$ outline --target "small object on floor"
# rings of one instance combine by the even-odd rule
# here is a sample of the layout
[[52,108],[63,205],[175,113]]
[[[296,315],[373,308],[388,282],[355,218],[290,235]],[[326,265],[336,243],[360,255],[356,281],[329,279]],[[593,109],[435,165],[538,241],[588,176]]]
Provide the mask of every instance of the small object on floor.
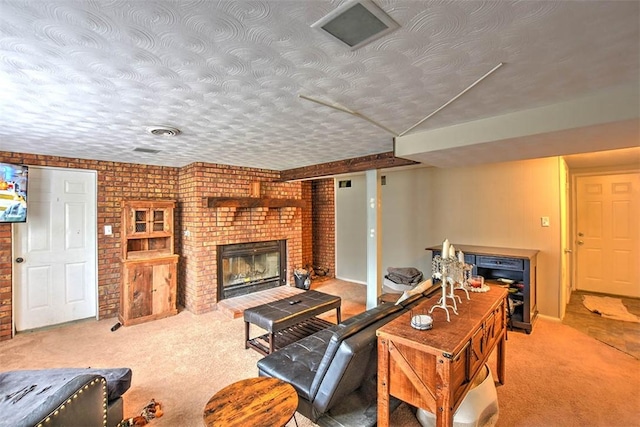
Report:
[[161,417],[163,413],[160,403],[155,401],[155,399],[151,399],[151,401],[145,406],[141,412],[140,416],[136,416],[131,418],[125,419],[120,422],[117,427],[126,427],[143,426],[150,422],[152,419]]
[[115,331],[120,328],[121,324],[122,323],[118,322],[112,326],[111,329],[112,332]]
[[399,268],[389,267],[387,269],[388,274],[384,277],[393,282],[401,284],[410,285],[414,286],[421,282],[423,277],[423,273],[419,270],[413,267],[403,267]]
[[[489,367],[486,364],[473,382],[471,388],[460,404],[453,416],[453,425],[460,427],[478,427],[476,426],[490,427],[495,426],[498,420],[499,412],[499,407],[496,387]],[[427,410],[418,408],[416,415],[419,423],[424,427],[431,427],[436,425],[436,416]]]
[[620,298],[605,297],[601,297],[589,295],[583,295],[583,304],[587,309],[608,319],[640,323],[640,317],[630,313]]

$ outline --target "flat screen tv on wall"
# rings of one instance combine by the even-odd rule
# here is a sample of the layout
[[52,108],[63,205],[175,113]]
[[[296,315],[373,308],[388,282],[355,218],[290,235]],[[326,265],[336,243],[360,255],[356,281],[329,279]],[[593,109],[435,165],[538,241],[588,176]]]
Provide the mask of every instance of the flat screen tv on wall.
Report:
[[27,216],[27,199],[28,177],[28,166],[5,163],[0,163],[0,223],[13,223],[26,222]]

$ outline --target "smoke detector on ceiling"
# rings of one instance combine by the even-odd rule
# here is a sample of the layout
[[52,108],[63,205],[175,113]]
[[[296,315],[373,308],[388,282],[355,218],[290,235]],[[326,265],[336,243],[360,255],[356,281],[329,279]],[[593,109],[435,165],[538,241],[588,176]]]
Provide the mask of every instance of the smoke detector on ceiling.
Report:
[[165,126],[150,126],[152,127],[147,127],[147,131],[152,134],[154,135],[163,136],[176,136],[180,134],[181,132],[179,129],[171,127]]
[[311,25],[312,28],[318,28],[355,50],[399,28],[399,24],[394,21],[386,12],[381,9],[371,0],[353,0],[345,3],[323,18]]

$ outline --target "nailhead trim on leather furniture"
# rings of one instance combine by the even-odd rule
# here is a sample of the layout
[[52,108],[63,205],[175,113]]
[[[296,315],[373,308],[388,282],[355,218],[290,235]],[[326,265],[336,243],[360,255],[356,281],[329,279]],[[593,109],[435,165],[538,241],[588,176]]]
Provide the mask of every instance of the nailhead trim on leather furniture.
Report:
[[36,427],[45,427],[51,424],[55,418],[68,409],[68,406],[77,401],[81,394],[89,390],[90,387],[94,387],[97,385],[102,387],[103,401],[103,427],[107,427],[107,384],[105,378],[95,378],[89,383],[85,385],[65,401],[40,423]]

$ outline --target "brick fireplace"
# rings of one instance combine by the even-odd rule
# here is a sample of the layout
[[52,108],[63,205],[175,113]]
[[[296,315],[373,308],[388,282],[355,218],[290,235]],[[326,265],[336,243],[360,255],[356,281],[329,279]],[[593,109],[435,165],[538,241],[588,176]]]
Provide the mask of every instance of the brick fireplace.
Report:
[[179,272],[178,304],[197,314],[214,310],[220,297],[218,287],[219,262],[218,249],[225,245],[272,241],[286,241],[286,256],[280,267],[286,284],[293,284],[293,270],[312,260],[303,260],[303,212],[311,209],[311,200],[302,198],[303,182],[278,182],[279,173],[274,171],[198,163],[181,168],[178,179],[181,188],[189,191],[180,195],[179,229],[183,230],[179,238],[182,249]]

